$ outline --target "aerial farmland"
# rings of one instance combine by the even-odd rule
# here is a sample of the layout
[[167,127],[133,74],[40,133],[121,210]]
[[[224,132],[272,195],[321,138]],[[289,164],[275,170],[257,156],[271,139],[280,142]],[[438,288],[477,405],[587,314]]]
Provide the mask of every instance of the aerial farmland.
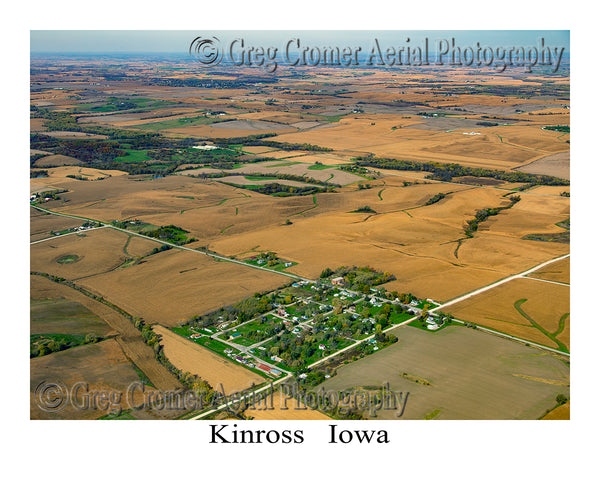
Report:
[[[32,55],[30,95],[30,326],[31,418],[92,419],[342,420],[347,419],[513,419],[570,418],[570,80],[568,68],[552,73],[459,68],[397,69],[309,67],[299,75],[286,68],[269,77],[264,71],[224,63],[208,71],[186,57],[68,57]],[[203,401],[168,410],[122,404],[107,407],[39,409],[39,387],[49,373],[66,387],[83,378],[96,390],[124,392],[135,383],[148,401],[162,392],[190,391]],[[365,408],[309,404],[308,396],[321,389],[371,396],[384,386],[409,393],[402,411],[373,413]],[[256,408],[247,400],[272,390],[274,408]],[[304,395],[292,410],[280,407],[292,385]],[[228,399],[232,394],[246,400],[238,409]]]

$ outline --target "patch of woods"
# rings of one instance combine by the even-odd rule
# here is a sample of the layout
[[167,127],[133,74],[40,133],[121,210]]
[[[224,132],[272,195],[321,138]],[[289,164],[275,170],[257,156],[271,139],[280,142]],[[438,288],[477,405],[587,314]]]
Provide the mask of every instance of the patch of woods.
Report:
[[[136,220],[130,221],[124,220],[126,221],[113,221],[112,225],[121,229],[134,229],[139,231],[142,235],[171,243],[180,246],[196,241],[198,240],[193,237],[188,238],[189,231],[174,225],[169,225],[152,228],[152,225]],[[154,249],[151,253],[152,254],[158,253],[173,248],[168,245],[163,245]],[[150,227],[150,230],[140,230],[140,227]]]
[[[281,180],[294,181],[312,184],[327,187],[334,187],[339,188],[341,185],[312,178],[307,176],[283,173],[276,172],[272,174],[260,173],[252,173],[251,178],[259,181],[262,178],[267,179],[271,179],[275,178]],[[197,175],[189,175],[195,178],[221,178],[227,176],[241,176],[248,177],[248,172],[227,172],[209,173],[201,173]]]
[[85,335],[59,334],[34,334],[30,335],[30,358],[42,356],[52,353],[66,350],[77,346],[96,343],[104,339],[104,337],[100,337],[92,333]]
[[165,226],[161,226],[154,230],[141,233],[146,236],[169,242],[181,246],[196,241],[194,237],[188,238],[187,235],[190,232],[180,227],[173,225],[169,225]]
[[307,143],[297,143],[279,142],[263,139],[279,135],[275,133],[266,133],[264,134],[251,135],[246,137],[237,137],[225,139],[223,138],[219,138],[209,139],[214,143],[223,146],[237,145],[250,146],[262,146],[275,148],[286,151],[298,151],[331,152],[333,149]]
[[522,238],[526,240],[530,240],[550,242],[559,243],[570,244],[570,218],[562,222],[555,224],[565,230],[563,232],[555,233],[544,233],[530,234],[526,235]]
[[436,203],[440,201],[445,198],[448,194],[446,193],[438,193],[429,199],[425,204],[425,206],[431,205]]
[[343,286],[362,293],[370,293],[370,288],[395,280],[395,276],[388,272],[381,272],[371,267],[342,266],[334,270],[328,267],[323,270],[320,275],[320,279],[330,280],[334,278],[342,277]]
[[349,213],[377,213],[377,212],[367,205],[364,206],[359,208]]
[[557,131],[557,132],[570,133],[570,126],[566,125],[557,125],[555,126],[547,126],[543,127],[544,130]]
[[544,175],[531,174],[523,172],[515,171],[505,172],[507,171],[469,167],[454,163],[448,164],[433,162],[420,162],[383,158],[377,158],[372,155],[354,158],[356,165],[366,167],[378,168],[395,170],[418,171],[431,172],[426,178],[428,179],[451,182],[456,177],[481,177],[494,178],[505,182],[516,183],[529,183],[533,185],[570,185],[569,180],[562,179],[555,177]]
[[491,216],[498,215],[501,211],[506,210],[512,208],[515,204],[521,200],[520,196],[516,195],[512,195],[508,197],[510,201],[509,205],[501,207],[484,208],[477,211],[474,218],[467,221],[463,228],[467,238],[473,238],[474,231],[477,231],[479,224],[487,220]]
[[30,178],[35,178],[48,177],[49,175],[47,170],[30,170]]
[[331,193],[335,192],[334,187],[330,186],[323,188],[316,186],[310,186],[304,187],[285,185],[277,183],[270,183],[262,185],[246,185],[227,182],[221,182],[233,187],[254,191],[262,194],[282,197],[289,196],[304,196],[319,193]]

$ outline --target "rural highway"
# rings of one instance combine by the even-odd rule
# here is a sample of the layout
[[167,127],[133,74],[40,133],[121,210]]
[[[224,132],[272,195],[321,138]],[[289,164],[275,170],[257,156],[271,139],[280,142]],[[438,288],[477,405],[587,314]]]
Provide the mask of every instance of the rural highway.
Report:
[[570,257],[570,253],[565,255],[555,258],[540,264],[520,273],[510,276],[468,293],[455,298],[436,307],[430,310],[431,312],[445,308],[449,306],[467,299],[484,292],[515,279],[524,278],[529,274],[534,272],[544,267],[553,263]]
[[30,245],[31,245],[61,237],[78,233],[83,233],[89,231],[98,229],[103,228],[107,228],[105,227],[107,226],[103,225],[99,227],[98,227],[87,228],[87,229],[81,231],[77,231],[66,233],[67,234],[56,235],[46,238],[31,242],[30,241]]

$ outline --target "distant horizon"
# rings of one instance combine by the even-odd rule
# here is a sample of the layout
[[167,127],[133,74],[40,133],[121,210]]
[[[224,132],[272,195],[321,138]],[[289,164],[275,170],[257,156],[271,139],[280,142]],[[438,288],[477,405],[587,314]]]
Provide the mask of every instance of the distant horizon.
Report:
[[229,30],[199,31],[178,30],[174,31],[130,30],[30,30],[30,54],[85,54],[89,55],[116,54],[160,54],[187,53],[190,43],[198,36],[210,37],[215,36],[225,42],[229,42],[236,38],[243,38],[249,42],[267,47],[272,45],[279,47],[290,38],[300,38],[305,44],[339,46],[363,44],[377,38],[384,44],[395,46],[405,44],[409,37],[412,44],[417,44],[428,37],[432,43],[438,40],[456,38],[457,44],[474,46],[476,42],[493,47],[516,46],[537,46],[542,37],[550,47],[563,47],[565,55],[570,52],[570,30],[418,30],[412,31],[372,30],[269,30],[265,31],[251,30]]

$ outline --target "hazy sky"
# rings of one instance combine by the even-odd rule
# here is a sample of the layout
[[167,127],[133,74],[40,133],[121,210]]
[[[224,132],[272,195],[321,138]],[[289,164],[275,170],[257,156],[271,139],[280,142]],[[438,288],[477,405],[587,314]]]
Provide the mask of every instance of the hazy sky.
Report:
[[569,31],[520,31],[516,30],[502,31],[425,31],[374,31],[370,30],[354,31],[307,31],[297,30],[273,31],[155,31],[133,30],[129,31],[109,30],[104,31],[96,30],[79,31],[73,30],[32,30],[30,36],[31,42],[30,49],[31,53],[96,53],[104,52],[169,53],[187,53],[191,41],[198,36],[215,36],[223,42],[231,41],[236,38],[243,38],[249,42],[266,47],[271,46],[280,47],[291,38],[300,38],[304,45],[350,46],[368,43],[376,38],[383,43],[391,45],[403,45],[410,37],[410,43],[416,44],[426,38],[432,43],[445,39],[449,41],[455,37],[457,44],[474,45],[478,42],[483,46],[500,47],[509,46],[538,46],[541,38],[545,38],[545,44],[552,47],[565,47],[565,52],[569,52]]

